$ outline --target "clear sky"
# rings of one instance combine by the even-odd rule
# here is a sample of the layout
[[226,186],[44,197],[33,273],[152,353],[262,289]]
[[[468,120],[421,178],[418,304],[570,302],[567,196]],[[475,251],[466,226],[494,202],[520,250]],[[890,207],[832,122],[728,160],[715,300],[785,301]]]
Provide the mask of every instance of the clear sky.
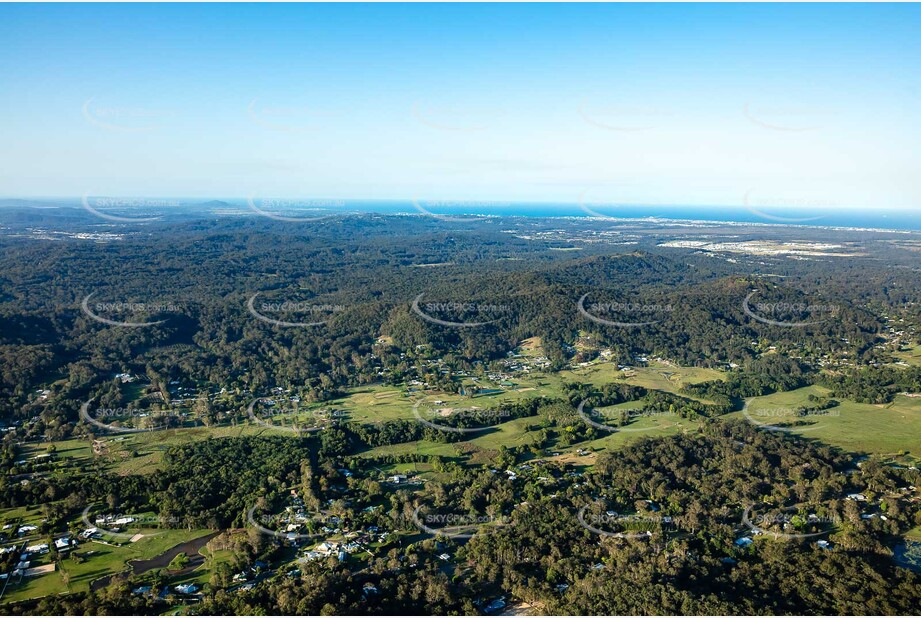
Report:
[[609,201],[686,204],[797,203],[841,207],[921,207],[921,135],[921,7],[914,5],[175,5],[2,5],[0,12],[0,196],[129,196],[354,198],[533,201]]

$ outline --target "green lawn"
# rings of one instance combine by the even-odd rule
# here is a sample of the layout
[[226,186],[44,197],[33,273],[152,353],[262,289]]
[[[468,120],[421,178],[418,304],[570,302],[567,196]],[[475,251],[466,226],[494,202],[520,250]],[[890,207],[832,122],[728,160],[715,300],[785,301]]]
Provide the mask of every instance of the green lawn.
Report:
[[[117,436],[108,436],[106,440],[109,450],[106,459],[116,466],[117,471],[123,474],[145,474],[155,472],[158,468],[164,452],[171,446],[186,444],[207,439],[207,438],[236,437],[247,435],[278,434],[288,433],[254,424],[244,424],[236,426],[202,427],[182,428]],[[131,454],[137,450],[137,457]]]
[[[490,407],[541,396],[560,399],[563,395],[562,385],[564,381],[579,381],[599,385],[614,381],[622,381],[646,387],[676,393],[686,384],[723,378],[724,373],[713,370],[656,363],[644,368],[637,368],[634,375],[626,378],[611,362],[597,362],[590,367],[558,374],[531,373],[514,376],[511,386],[501,386],[484,379],[474,382],[469,377],[464,380],[465,387],[482,391],[471,397],[448,393],[426,392],[408,392],[402,387],[378,384],[354,388],[342,397],[330,401],[301,406],[303,420],[322,418],[324,413],[333,410],[344,412],[346,420],[363,423],[374,423],[413,419],[413,405],[420,397],[427,401],[442,400],[444,407]],[[238,426],[192,427],[122,435],[108,435],[103,438],[109,448],[104,460],[116,471],[123,474],[147,474],[157,471],[163,454],[169,447],[215,437],[270,434],[289,435],[283,428],[275,429],[252,423],[246,423]],[[528,439],[516,425],[509,425],[470,439],[474,444],[486,449],[495,449],[501,444],[513,445],[526,443]],[[80,461],[90,461],[93,457],[91,446],[87,440],[70,440],[56,443],[60,456],[69,455]],[[394,447],[391,452],[420,452],[453,456],[457,453],[449,445],[413,443]],[[540,341],[528,340],[521,347],[525,355],[540,354]],[[44,452],[47,446],[43,445],[35,453]],[[276,422],[282,422],[282,417],[275,417]]]
[[57,571],[37,577],[24,578],[21,584],[10,584],[7,588],[2,600],[3,603],[19,601],[67,592],[61,572]]
[[127,401],[131,402],[140,400],[144,397],[146,388],[149,385],[141,382],[132,382],[120,385],[120,390]]
[[470,442],[480,448],[490,450],[498,450],[500,446],[513,447],[527,445],[533,442],[533,437],[526,427],[540,425],[542,420],[540,416],[515,419],[498,425],[486,431],[472,434]]
[[523,356],[534,358],[533,357],[545,356],[544,355],[542,338],[538,337],[532,337],[522,341],[516,351]]
[[[921,457],[921,398],[910,398],[898,394],[892,403],[883,405],[862,404],[840,399],[841,405],[830,410],[830,414],[809,417],[810,425],[794,430],[797,434],[822,441],[849,451],[894,455],[904,451],[915,457]],[[813,386],[795,390],[752,399],[748,412],[758,422],[776,423],[785,421],[773,411],[809,404],[807,397],[811,394],[826,396],[828,391],[822,387]],[[744,418],[741,412],[728,415],[737,418]]]
[[595,385],[600,385],[612,382],[625,382],[636,386],[678,394],[685,385],[725,379],[725,372],[711,369],[694,367],[684,367],[668,364],[651,362],[648,367],[637,367],[628,372],[619,371],[614,363],[600,363],[570,371],[560,372],[560,376],[569,381],[589,382]]
[[[0,521],[3,524],[12,524],[15,522],[22,524],[38,524],[43,518],[39,505],[31,506],[19,507],[0,509]],[[12,529],[5,531],[8,537]]]
[[390,454],[418,454],[430,456],[440,456],[448,458],[455,457],[459,454],[452,444],[446,444],[432,442],[425,440],[419,440],[399,444],[377,447],[364,452],[360,455],[367,457],[372,457]]
[[[206,535],[211,530],[175,530],[139,529],[138,531],[149,535],[133,543],[116,546],[91,541],[81,543],[76,551],[86,558],[82,563],[78,563],[69,558],[62,559],[60,570],[39,577],[25,578],[21,585],[10,585],[2,601],[15,601],[35,598],[52,594],[87,591],[92,581],[104,576],[127,571],[129,560],[153,558],[180,543]],[[69,579],[68,585],[64,584],[65,574]]]
[[[599,362],[588,367],[554,374],[533,373],[514,377],[513,386],[501,388],[481,379],[475,386],[482,389],[490,388],[496,392],[469,397],[449,393],[401,394],[398,389],[378,387],[365,389],[332,403],[337,408],[350,410],[350,416],[356,420],[371,422],[396,418],[412,419],[412,402],[423,396],[427,402],[441,401],[438,407],[494,407],[510,402],[542,396],[563,398],[563,381],[575,381],[600,385],[614,381],[622,381],[650,388],[676,393],[685,385],[724,378],[725,373],[714,370],[654,363],[649,367],[635,369],[635,374],[627,378],[613,363]],[[671,417],[658,416],[641,418],[630,424],[629,429],[642,430],[616,432],[589,443],[554,449],[566,455],[586,446],[597,449],[618,448],[643,436],[660,436],[695,429],[698,424]],[[510,447],[531,444],[533,434],[526,427],[539,425],[542,421],[537,416],[502,423],[481,433],[468,434],[466,443],[483,450],[496,450],[503,445]],[[367,456],[408,453],[457,457],[457,449],[450,444],[440,444],[423,440],[372,449],[363,454]],[[609,408],[632,410],[642,406],[636,401]],[[532,355],[539,342],[529,341],[529,347]],[[465,386],[473,385],[472,380],[466,379]]]
[[403,393],[403,388],[385,385],[372,385],[352,389],[346,396],[311,406],[317,409],[333,409],[346,412],[348,420],[363,423],[371,423],[410,418],[414,398]]
[[654,416],[656,417],[643,417],[629,424],[626,428],[632,431],[617,431],[601,438],[578,445],[568,450],[574,450],[578,448],[588,449],[615,450],[620,448],[639,439],[661,437],[694,431],[700,426],[699,422],[686,420],[681,418]]
[[71,439],[71,440],[48,442],[37,444],[26,444],[22,445],[22,451],[19,457],[27,459],[50,452],[52,448],[56,449],[56,458],[60,460],[71,457],[74,462],[85,462],[91,460],[93,456],[91,444],[84,440],[79,440]]
[[900,360],[905,362],[910,365],[917,366],[921,365],[921,345],[916,345],[894,353],[893,355]]

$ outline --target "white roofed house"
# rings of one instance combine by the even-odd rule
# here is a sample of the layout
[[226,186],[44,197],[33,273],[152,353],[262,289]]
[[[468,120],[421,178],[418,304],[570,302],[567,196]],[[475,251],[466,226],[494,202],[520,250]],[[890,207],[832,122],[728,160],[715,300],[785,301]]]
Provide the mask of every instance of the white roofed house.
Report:
[[27,525],[21,525],[16,533],[20,536],[36,531],[38,527],[34,525],[29,524]]

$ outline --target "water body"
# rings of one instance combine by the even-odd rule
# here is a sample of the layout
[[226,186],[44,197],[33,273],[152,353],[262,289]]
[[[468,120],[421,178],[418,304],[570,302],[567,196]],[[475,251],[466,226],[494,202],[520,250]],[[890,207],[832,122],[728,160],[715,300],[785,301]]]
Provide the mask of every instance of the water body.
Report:
[[[155,205],[136,207],[131,205],[112,209],[110,213],[136,217],[152,214],[198,213],[277,216],[297,218],[312,218],[345,213],[365,213],[430,215],[447,219],[464,216],[525,217],[563,217],[664,220],[811,226],[921,231],[921,208],[891,209],[862,209],[839,207],[811,207],[765,206],[755,203],[750,206],[703,206],[652,204],[577,203],[421,200],[328,200],[320,199],[248,200],[244,198],[223,198],[210,201],[198,198],[169,198],[169,206],[158,206],[157,199],[166,202],[167,198],[147,198]],[[17,207],[33,214],[42,213],[50,216],[57,209],[73,210],[88,215],[78,200],[71,198],[43,198],[32,200],[0,199],[0,211]]]
[[[795,225],[868,228],[902,230],[921,230],[921,208],[899,210],[814,207],[788,208],[753,205],[749,208],[742,206],[698,206],[639,204],[620,204],[507,202],[426,200],[337,200],[334,207],[310,209],[313,214],[340,212],[371,212],[385,214],[429,214],[447,219],[471,215],[505,217],[609,217],[613,219],[666,219],[682,221],[708,221],[728,223],[756,223],[772,225]],[[237,199],[224,199],[229,204],[245,205],[245,201]],[[290,212],[297,212],[297,200],[291,200]]]
[[476,202],[400,201],[345,200],[340,207],[344,210],[388,214],[432,214],[436,216],[453,217],[466,215],[536,217],[609,217],[613,219],[664,219],[684,221],[701,221],[866,228],[905,230],[921,230],[921,209],[882,210],[877,209],[817,208],[774,208],[757,205],[748,208],[736,206],[633,205],[557,203],[498,203]]
[[[177,545],[150,559],[142,560],[128,560],[129,572],[134,575],[139,575],[154,569],[162,569],[169,565],[174,558],[181,553],[185,553],[189,560],[185,567],[181,570],[170,574],[173,575],[184,575],[194,570],[203,564],[205,559],[199,552],[209,541],[221,532],[217,531]],[[111,574],[95,580],[91,582],[90,589],[94,591],[102,589],[109,585],[115,574]]]
[[897,565],[921,573],[921,542],[915,541],[906,541],[905,543],[898,545],[893,548],[893,559]]

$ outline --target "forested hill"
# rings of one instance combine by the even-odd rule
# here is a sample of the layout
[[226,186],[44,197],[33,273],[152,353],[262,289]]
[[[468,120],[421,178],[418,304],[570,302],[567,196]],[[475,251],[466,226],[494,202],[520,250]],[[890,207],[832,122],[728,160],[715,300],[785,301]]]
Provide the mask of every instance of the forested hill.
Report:
[[[127,371],[167,381],[181,377],[228,388],[251,390],[297,386],[321,401],[343,387],[380,380],[382,370],[398,371],[424,348],[459,369],[501,358],[526,338],[540,337],[544,352],[558,369],[573,359],[580,334],[614,351],[615,359],[630,363],[635,355],[655,355],[693,366],[742,365],[772,347],[795,356],[813,369],[821,356],[874,362],[884,318],[921,298],[919,274],[871,259],[803,262],[759,257],[757,270],[788,273],[784,277],[753,274],[752,263],[658,248],[661,231],[630,228],[630,244],[598,242],[587,223],[530,220],[516,233],[513,225],[486,220],[452,223],[425,217],[366,215],[330,219],[303,226],[256,217],[240,219],[194,217],[146,225],[83,223],[85,234],[109,234],[113,237],[54,236],[50,239],[26,239],[37,227],[14,225],[21,233],[0,237],[0,347],[2,415],[8,419],[42,413],[63,423],[75,420],[76,406],[116,372]],[[753,306],[832,308],[833,314],[810,317],[806,328],[775,326],[747,316],[743,302],[754,291]],[[253,316],[246,303],[253,298],[272,320],[304,322],[303,304],[319,311],[321,326],[286,329]],[[436,320],[486,322],[478,328],[445,328],[413,313],[412,302],[420,296]],[[146,324],[144,328],[118,328],[99,321],[80,308],[83,301],[98,309],[94,314],[105,319]],[[43,387],[54,391],[41,408],[29,406],[29,394]],[[46,211],[31,209],[38,222],[61,222]],[[772,312],[774,320],[793,321],[797,315]],[[611,327],[610,322],[642,325],[628,328]],[[389,341],[387,349],[374,348],[381,337]]]

